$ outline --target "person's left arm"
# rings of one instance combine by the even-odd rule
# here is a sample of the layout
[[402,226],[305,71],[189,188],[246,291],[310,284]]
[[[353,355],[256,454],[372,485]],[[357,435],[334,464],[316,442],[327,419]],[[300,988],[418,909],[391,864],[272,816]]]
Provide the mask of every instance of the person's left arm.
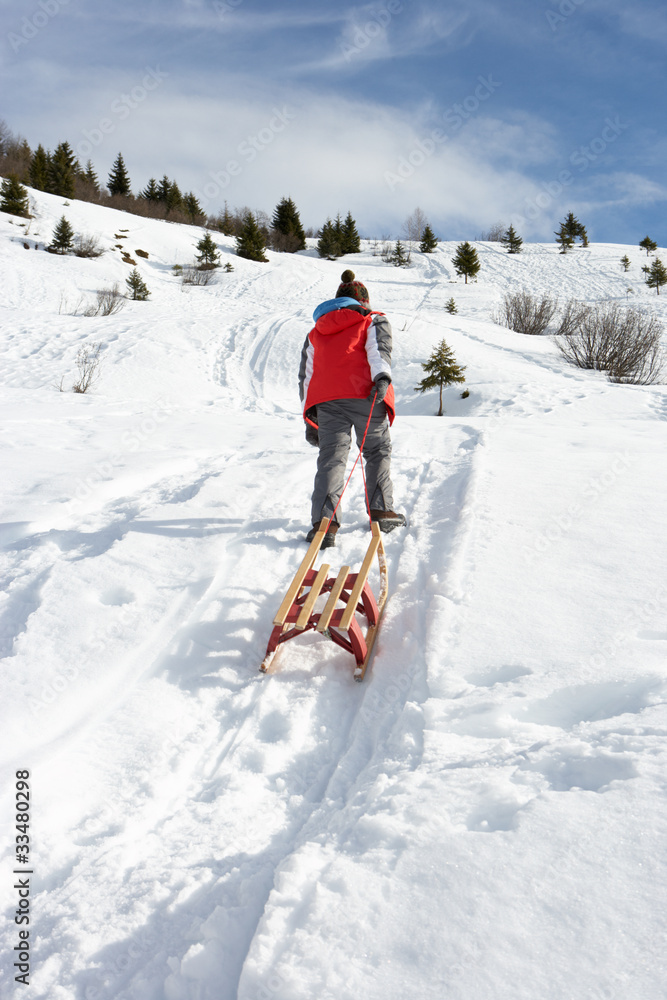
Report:
[[384,314],[373,316],[373,321],[368,329],[366,343],[366,351],[372,379],[375,383],[381,375],[391,381],[392,332],[390,323]]

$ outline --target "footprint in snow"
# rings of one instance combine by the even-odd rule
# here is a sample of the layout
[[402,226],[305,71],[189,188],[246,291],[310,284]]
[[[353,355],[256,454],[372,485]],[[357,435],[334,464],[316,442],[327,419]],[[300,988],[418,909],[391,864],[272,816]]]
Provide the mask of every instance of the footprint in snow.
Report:
[[638,771],[628,755],[604,751],[592,752],[578,748],[573,750],[564,749],[551,750],[548,755],[537,761],[530,761],[520,765],[520,769],[540,773],[546,778],[552,791],[564,792],[578,789],[596,792],[607,790],[612,781],[627,780],[638,776]]
[[522,677],[532,675],[533,671],[529,668],[518,665],[505,665],[486,674],[475,674],[466,676],[466,680],[478,687],[492,687],[498,684],[509,683]]
[[120,606],[135,602],[135,595],[125,587],[115,587],[109,588],[100,595],[99,599],[102,604],[109,606]]

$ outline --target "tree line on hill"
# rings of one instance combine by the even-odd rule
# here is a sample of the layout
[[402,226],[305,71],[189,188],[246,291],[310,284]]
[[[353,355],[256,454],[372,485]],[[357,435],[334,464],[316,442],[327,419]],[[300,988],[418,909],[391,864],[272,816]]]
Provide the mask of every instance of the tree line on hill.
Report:
[[[52,153],[39,144],[33,152],[26,140],[12,134],[5,122],[0,120],[0,173],[3,177],[0,210],[21,216],[29,215],[28,195],[24,185],[66,198],[74,198],[124,210],[143,216],[202,226],[236,238],[238,256],[266,262],[265,249],[291,253],[306,249],[306,236],[318,236],[317,249],[320,256],[332,260],[344,255],[361,252],[360,239],[355,221],[349,210],[343,221],[340,212],[333,221],[329,216],[318,232],[304,230],[297,207],[291,197],[282,198],[271,218],[263,211],[252,211],[248,206],[230,211],[227,205],[215,216],[207,216],[194,192],[182,192],[177,182],[164,175],[160,181],[152,177],[138,195],[132,193],[130,178],[122,154],[118,153],[108,177],[105,189],[101,186],[91,160],[82,166],[67,141],[60,142]],[[397,266],[409,266],[414,243],[422,253],[432,253],[439,242],[421,209],[417,208],[405,221],[403,227],[406,245],[398,238],[392,250],[386,240],[382,253],[384,260]],[[578,240],[584,249],[590,244],[585,227],[570,211],[555,233],[562,255],[571,252]],[[457,273],[467,280],[476,276],[480,267],[475,248],[467,241],[459,245],[453,261]],[[487,239],[499,241],[510,255],[521,253],[523,241],[511,224],[505,231],[499,222],[487,235]],[[646,283],[658,291],[667,281],[667,270],[657,258],[651,267],[643,266]],[[648,255],[658,249],[655,242],[648,235],[639,244]],[[627,256],[620,261],[626,272],[631,264]]]

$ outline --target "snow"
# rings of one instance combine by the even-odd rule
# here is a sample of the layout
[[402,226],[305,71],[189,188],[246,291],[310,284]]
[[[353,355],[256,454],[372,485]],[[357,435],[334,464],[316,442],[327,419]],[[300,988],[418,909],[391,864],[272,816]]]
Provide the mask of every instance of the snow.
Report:
[[[28,223],[0,214],[2,385],[2,723],[3,827],[12,830],[16,769],[31,770],[33,868],[30,996],[36,1000],[385,1000],[389,997],[447,1000],[566,1000],[665,997],[667,939],[666,676],[667,388],[611,385],[603,375],[570,368],[549,339],[523,337],[492,322],[504,291],[525,288],[589,302],[628,301],[667,320],[666,300],[644,287],[640,248],[598,244],[562,257],[556,246],[529,244],[513,258],[497,244],[479,242],[480,280],[467,286],[452,271],[453,242],[396,270],[371,251],[333,262],[269,252],[268,265],[235,258],[232,239],[216,236],[223,260],[234,264],[207,287],[183,287],[171,266],[191,262],[201,231],[31,192],[36,217]],[[314,306],[334,294],[342,269],[351,266],[392,322],[398,417],[392,431],[394,493],[411,526],[386,536],[390,597],[371,668],[362,686],[353,682],[350,656],[312,633],[280,651],[280,673],[258,674],[276,609],[304,553],[315,453],[304,441],[296,387],[298,358]],[[130,272],[114,245],[150,252],[136,262],[152,296],[106,318],[71,314]],[[436,418],[437,394],[416,395],[422,363],[444,335],[466,372],[468,399],[455,386],[445,392],[445,417]],[[3,858],[2,996],[28,995],[14,979],[14,833],[9,833]],[[354,473],[332,564],[359,565],[368,544],[360,477]],[[76,231],[97,235],[107,252],[96,260],[49,255],[41,249],[64,212]],[[101,378],[86,396],[57,390],[72,383],[78,349],[102,342]]]

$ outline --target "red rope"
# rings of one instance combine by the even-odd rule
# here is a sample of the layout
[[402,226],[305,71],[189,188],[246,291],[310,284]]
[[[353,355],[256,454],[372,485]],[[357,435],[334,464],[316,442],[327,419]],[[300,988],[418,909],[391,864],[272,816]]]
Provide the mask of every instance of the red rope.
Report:
[[[342,490],[337,503],[332,514],[328,520],[326,528],[327,531],[334,518],[343,496],[358,462],[362,455],[363,449],[370,424],[374,406],[377,398],[377,391],[373,398],[371,408],[359,451],[349,475]],[[367,510],[371,527],[372,523],[370,515],[370,501],[368,495],[363,461],[361,466]]]

